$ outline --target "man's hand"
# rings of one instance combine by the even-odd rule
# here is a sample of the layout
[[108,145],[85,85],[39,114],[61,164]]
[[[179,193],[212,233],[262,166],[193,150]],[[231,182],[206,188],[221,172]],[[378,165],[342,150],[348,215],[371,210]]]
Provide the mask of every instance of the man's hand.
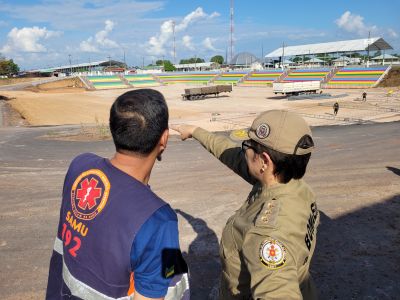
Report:
[[187,138],[191,138],[194,131],[194,130],[199,127],[197,126],[192,125],[184,124],[179,125],[174,124],[170,125],[170,128],[180,133],[181,138],[183,141],[187,139]]

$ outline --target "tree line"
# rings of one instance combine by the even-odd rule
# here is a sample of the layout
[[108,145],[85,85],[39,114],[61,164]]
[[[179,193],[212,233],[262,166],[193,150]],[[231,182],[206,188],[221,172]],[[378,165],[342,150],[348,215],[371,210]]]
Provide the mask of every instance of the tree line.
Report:
[[[167,71],[175,71],[176,69],[170,60],[157,60],[156,63],[157,66],[163,66],[164,70]],[[204,59],[196,57],[191,57],[193,58],[185,59],[181,59],[179,63],[180,64],[187,64],[200,63],[204,63],[205,61]],[[213,56],[210,60],[210,62],[214,62],[222,65],[224,62],[224,58],[220,55],[215,55],[217,56]]]

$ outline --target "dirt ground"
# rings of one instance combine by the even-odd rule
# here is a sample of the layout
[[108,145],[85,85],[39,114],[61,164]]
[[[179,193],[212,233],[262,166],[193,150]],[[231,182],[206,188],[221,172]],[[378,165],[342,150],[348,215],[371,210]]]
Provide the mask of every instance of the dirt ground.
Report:
[[[311,125],[316,126],[332,124],[345,124],[354,123],[354,119],[377,122],[395,121],[400,119],[400,88],[383,88],[367,90],[367,102],[361,102],[362,90],[327,89],[323,91],[333,97],[289,101],[284,97],[273,94],[272,88],[264,87],[234,87],[232,92],[223,94],[217,98],[211,97],[204,100],[192,101],[182,101],[181,95],[184,89],[183,85],[173,85],[171,86],[153,87],[163,93],[169,106],[171,123],[189,123],[198,125],[210,130],[217,131],[229,130],[249,126],[255,115],[264,110],[273,109],[286,109],[293,110],[303,115]],[[28,123],[35,126],[46,125],[81,124],[108,124],[109,108],[116,97],[126,91],[118,90],[86,91],[80,88],[69,88],[55,89],[51,88],[40,92],[34,91],[4,91],[0,94],[13,99],[7,102],[19,112]],[[338,116],[334,119],[332,105],[337,101],[340,106]],[[389,90],[394,91],[388,96]]]
[[[311,271],[319,289],[320,299],[399,299],[400,291],[400,180],[400,122],[391,122],[400,120],[400,92],[397,88],[387,97],[388,89],[369,89],[366,103],[360,101],[362,90],[325,90],[334,97],[321,99],[289,101],[272,93],[270,88],[234,87],[233,92],[217,98],[195,101],[182,101],[180,96],[185,86],[164,86],[155,88],[165,94],[170,110],[170,122],[195,124],[213,131],[227,131],[248,126],[259,112],[274,108],[285,108],[302,114],[313,127],[313,132],[317,147],[310,164],[306,179],[316,193],[321,214],[317,247]],[[0,124],[11,126],[0,126],[0,236],[0,299],[43,299],[47,280],[48,266],[58,219],[61,189],[66,170],[71,159],[81,152],[93,152],[109,158],[114,150],[112,142],[107,139],[108,130],[106,126],[110,105],[123,90],[110,90],[90,92],[72,89],[54,90],[43,91],[0,91],[0,95],[15,99],[0,102]],[[156,162],[150,183],[155,192],[168,201],[178,214],[181,246],[191,269],[193,300],[206,300],[216,282],[220,268],[218,258],[218,244],[225,221],[243,202],[251,187],[221,164],[192,139],[182,143],[177,136],[172,136],[162,162]],[[24,125],[16,114],[12,115],[11,106],[19,110],[31,127]],[[339,114],[334,118],[332,105],[337,100],[340,104]],[[48,126],[61,124],[76,124],[65,126]],[[346,126],[328,126],[324,125],[350,125]]]

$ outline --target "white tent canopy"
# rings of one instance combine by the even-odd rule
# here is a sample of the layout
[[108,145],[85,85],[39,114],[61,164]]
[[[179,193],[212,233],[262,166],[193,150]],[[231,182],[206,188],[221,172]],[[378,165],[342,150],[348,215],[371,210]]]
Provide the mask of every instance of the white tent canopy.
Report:
[[384,39],[379,37],[373,38],[342,41],[324,43],[303,45],[295,46],[281,47],[273,51],[264,57],[269,58],[285,56],[308,55],[313,54],[336,53],[352,52],[361,51],[367,51],[369,47],[369,51],[388,50],[393,49]]
[[400,58],[397,57],[389,54],[384,54],[382,55],[381,55],[371,58],[372,60],[376,60],[389,59],[396,60],[400,59]]
[[324,63],[324,61],[318,58],[315,57],[311,59],[304,61],[307,63]]

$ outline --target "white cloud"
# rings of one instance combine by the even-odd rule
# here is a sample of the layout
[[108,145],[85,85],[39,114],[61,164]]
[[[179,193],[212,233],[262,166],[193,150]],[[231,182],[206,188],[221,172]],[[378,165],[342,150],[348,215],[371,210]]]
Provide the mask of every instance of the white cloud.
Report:
[[192,37],[191,37],[187,35],[185,35],[184,37],[183,35],[182,42],[184,46],[185,47],[190,50],[194,50],[195,49],[192,43]]
[[[163,55],[167,52],[165,48],[168,41],[172,45],[173,32],[174,22],[173,20],[168,20],[163,22],[160,28],[160,33],[157,35],[150,38],[148,42],[147,49],[147,53],[156,56]],[[199,20],[217,16],[218,13],[214,12],[214,13],[210,15],[206,14],[200,6],[198,8],[184,17],[180,23],[175,23],[175,33],[181,32],[189,28],[190,25]]]
[[218,49],[217,49],[213,46],[213,42],[216,40],[209,37],[208,37],[204,39],[202,43],[205,48],[209,50],[216,51],[218,51]]
[[7,42],[0,51],[5,53],[16,52],[46,52],[47,50],[45,46],[41,44],[41,40],[45,40],[54,37],[59,36],[62,32],[51,31],[46,29],[46,27],[40,28],[35,26],[33,27],[25,27],[21,29],[13,28],[8,34],[8,40]]
[[176,28],[175,28],[177,32],[185,30],[189,25],[197,20],[207,17],[207,15],[200,6],[196,10],[190,13],[186,16],[184,18],[180,24],[176,25]]
[[353,14],[349,11],[347,11],[343,13],[343,14],[339,19],[335,20],[335,22],[339,28],[351,33],[355,33],[359,35],[360,36],[364,36],[368,35],[368,32],[376,30],[378,28],[375,26],[368,26],[364,24],[364,19],[363,17],[359,15]]
[[209,17],[209,18],[213,18],[221,16],[219,15],[221,14],[217,12],[213,12]]
[[102,30],[96,33],[94,39],[93,37],[89,37],[86,41],[82,41],[80,44],[80,50],[86,52],[99,52],[101,48],[102,49],[106,49],[117,48],[119,47],[117,43],[114,41],[109,39],[108,36],[113,30],[114,28],[114,23],[110,20],[106,20],[105,23],[105,28]]
[[94,44],[93,38],[91,37],[89,37],[86,41],[82,41],[80,44],[80,50],[84,52],[99,52],[99,50]]
[[396,33],[393,29],[389,28],[388,31],[388,32],[390,36],[390,37],[395,38],[399,37],[398,36],[397,31]]

